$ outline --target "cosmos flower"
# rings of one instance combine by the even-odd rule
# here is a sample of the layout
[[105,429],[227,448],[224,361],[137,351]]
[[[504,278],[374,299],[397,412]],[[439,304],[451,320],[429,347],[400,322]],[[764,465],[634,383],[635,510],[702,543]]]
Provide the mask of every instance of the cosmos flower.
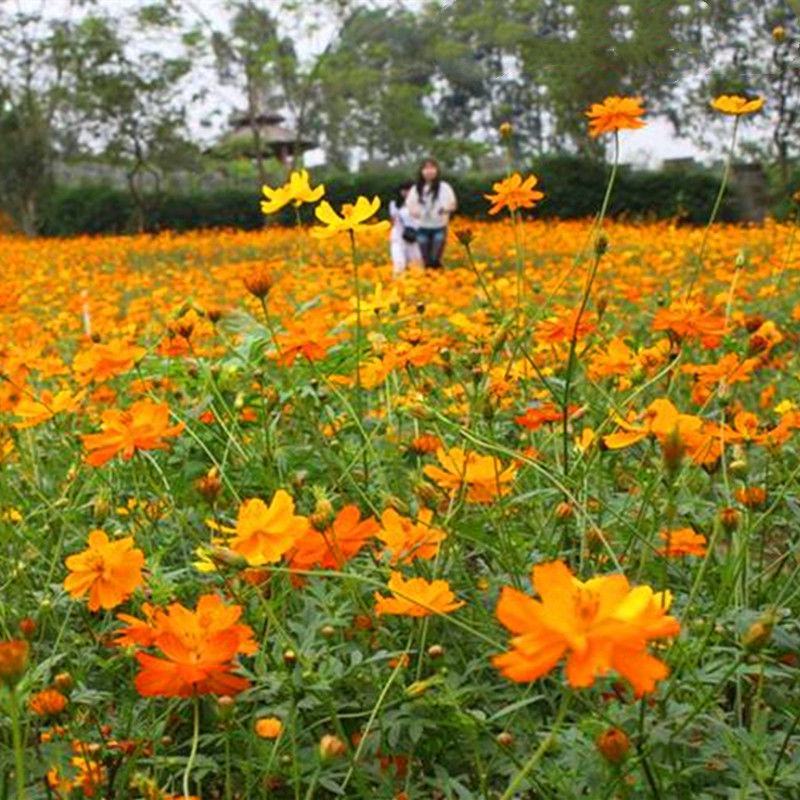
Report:
[[113,609],[128,599],[133,592],[143,584],[142,569],[145,561],[143,552],[134,546],[133,536],[111,541],[103,530],[94,530],[89,533],[87,550],[68,556],[65,562],[70,572],[64,582],[64,588],[74,599],[89,594],[88,609],[92,611]]
[[638,97],[609,96],[600,103],[593,103],[586,112],[586,116],[590,119],[589,128],[590,137],[596,138],[606,133],[627,129],[636,129],[644,127],[645,123],[640,118],[646,113],[642,105],[642,99]]
[[631,587],[624,575],[615,574],[596,577],[584,582],[575,578],[563,562],[556,561],[534,566],[532,574],[532,582],[540,600],[511,587],[503,587],[496,611],[499,622],[513,634],[510,650],[493,658],[493,663],[507,678],[519,682],[533,681],[549,673],[566,656],[566,681],[575,688],[592,686],[597,678],[614,671],[629,681],[638,697],[653,690],[656,683],[668,674],[667,666],[647,652],[648,641],[674,637],[681,630],[678,621],[667,614],[671,599],[669,593],[656,594],[649,586]]
[[446,580],[428,581],[422,578],[411,578],[406,580],[400,572],[392,571],[387,586],[392,593],[393,597],[387,597],[375,592],[375,613],[379,615],[397,615],[415,617],[424,617],[433,613],[446,614],[463,606],[464,601],[457,601]]

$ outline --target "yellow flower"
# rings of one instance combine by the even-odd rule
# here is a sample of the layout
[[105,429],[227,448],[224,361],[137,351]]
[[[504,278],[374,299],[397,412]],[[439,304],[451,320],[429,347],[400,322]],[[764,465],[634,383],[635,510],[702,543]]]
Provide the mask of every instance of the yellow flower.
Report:
[[315,210],[316,217],[324,226],[319,226],[312,230],[311,235],[321,239],[328,238],[342,232],[385,231],[390,227],[390,223],[386,220],[369,224],[368,221],[376,214],[380,207],[380,200],[376,195],[371,201],[363,196],[359,196],[354,204],[345,204],[341,210],[341,216],[337,214],[327,201],[320,203]]
[[764,99],[760,97],[751,99],[738,95],[720,95],[711,102],[712,108],[724,114],[738,116],[754,113],[760,110],[764,104]]
[[321,184],[315,188],[311,188],[309,174],[306,169],[292,171],[288,182],[282,186],[274,189],[267,186],[262,187],[263,194],[267,199],[261,203],[262,212],[266,215],[275,213],[290,203],[297,207],[305,203],[315,203],[325,194],[325,186]]

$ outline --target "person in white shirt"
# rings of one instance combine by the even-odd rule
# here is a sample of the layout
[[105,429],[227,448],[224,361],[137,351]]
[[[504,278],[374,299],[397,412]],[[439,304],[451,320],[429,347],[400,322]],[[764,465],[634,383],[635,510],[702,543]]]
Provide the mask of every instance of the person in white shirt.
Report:
[[441,178],[439,163],[429,157],[421,165],[417,180],[408,193],[406,204],[416,227],[416,236],[424,265],[429,268],[440,268],[442,256],[447,236],[447,227],[451,216],[457,208],[456,196],[451,186]]
[[392,224],[390,236],[390,249],[393,266],[393,277],[398,278],[412,263],[421,263],[422,259],[419,246],[416,240],[416,227],[408,208],[406,200],[413,183],[409,181],[399,186],[395,198],[389,203],[389,213]]

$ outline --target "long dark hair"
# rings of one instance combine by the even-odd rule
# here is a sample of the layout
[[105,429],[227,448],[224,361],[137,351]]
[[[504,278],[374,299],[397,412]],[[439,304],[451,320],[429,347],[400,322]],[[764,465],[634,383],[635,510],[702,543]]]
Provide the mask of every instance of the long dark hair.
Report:
[[435,167],[437,171],[436,177],[431,183],[431,196],[434,201],[438,199],[439,190],[441,182],[441,169],[437,160],[433,158],[426,158],[421,164],[418,173],[416,184],[417,195],[422,201],[424,187],[426,182],[423,176],[423,170],[425,166],[431,165]]
[[404,182],[397,187],[395,194],[394,200],[396,208],[399,209],[404,206],[405,200],[404,191],[407,192],[414,184],[414,182],[409,180]]

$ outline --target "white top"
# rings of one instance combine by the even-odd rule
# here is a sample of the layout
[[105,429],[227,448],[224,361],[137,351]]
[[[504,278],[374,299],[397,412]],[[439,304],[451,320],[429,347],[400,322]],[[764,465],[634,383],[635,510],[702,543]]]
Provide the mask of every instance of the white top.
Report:
[[446,181],[440,181],[438,194],[435,200],[431,195],[430,188],[427,184],[423,190],[421,199],[417,191],[416,185],[412,186],[406,198],[406,204],[416,226],[423,228],[442,228],[447,226],[451,215],[456,209],[457,203],[455,194],[451,186]]
[[398,208],[395,201],[391,200],[389,206],[389,215],[392,222],[392,227],[390,237],[390,241],[403,241],[403,231],[405,227],[414,228],[417,224],[410,214],[407,203]]

